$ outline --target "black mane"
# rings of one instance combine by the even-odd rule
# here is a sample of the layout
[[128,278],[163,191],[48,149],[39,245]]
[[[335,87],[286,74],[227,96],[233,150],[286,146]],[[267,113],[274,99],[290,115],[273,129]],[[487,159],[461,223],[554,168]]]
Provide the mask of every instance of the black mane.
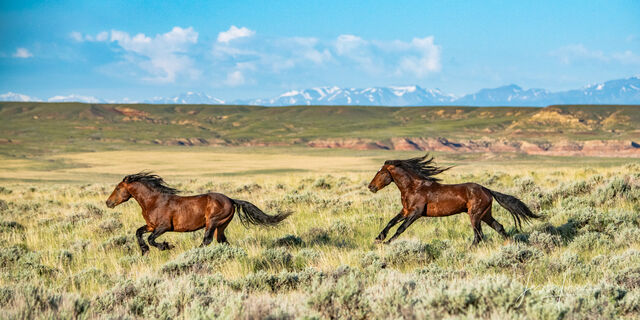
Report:
[[159,176],[152,173],[143,171],[138,173],[125,176],[123,180],[125,183],[139,182],[154,190],[167,194],[175,194],[179,193],[179,190],[168,186],[164,180]]
[[385,164],[388,164],[405,169],[415,174],[419,177],[425,180],[437,182],[442,180],[432,176],[434,176],[443,172],[451,168],[452,167],[439,167],[433,164],[433,157],[429,157],[428,152],[425,156],[421,157],[412,158],[404,160],[389,160],[385,161]]

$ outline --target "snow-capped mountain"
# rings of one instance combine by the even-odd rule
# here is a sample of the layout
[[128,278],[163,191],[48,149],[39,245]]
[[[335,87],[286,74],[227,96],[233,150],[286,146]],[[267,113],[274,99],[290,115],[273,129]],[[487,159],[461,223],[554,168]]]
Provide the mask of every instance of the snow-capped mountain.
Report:
[[105,101],[92,96],[86,96],[71,94],[72,95],[63,96],[57,95],[59,96],[53,96],[46,101],[51,102],[73,102],[94,103],[104,103]]
[[[406,86],[376,87],[360,89],[353,88],[321,87],[302,90],[291,90],[271,99],[236,100],[229,103],[270,106],[307,105],[360,105],[383,106],[419,106],[442,105],[493,106],[545,106],[555,104],[640,104],[640,76],[608,81],[573,90],[554,92],[542,89],[524,89],[514,84],[495,88],[478,90],[480,91],[460,97],[445,93],[437,89],[425,89],[418,86]],[[143,101],[143,103],[162,104],[224,104],[225,101],[203,93],[187,92],[171,98],[157,97]],[[55,96],[45,100],[51,102],[119,103],[137,103],[126,98],[118,101],[111,100],[105,101],[92,96],[71,95]],[[9,92],[0,96],[0,101],[43,101],[23,94]]]
[[455,105],[488,106],[545,106],[555,104],[640,104],[640,77],[637,76],[624,79],[613,80],[587,86],[580,89],[556,92],[552,92],[541,89],[534,89],[524,90],[516,85],[505,86],[492,89],[483,89],[473,94],[466,95],[454,101]]
[[157,104],[222,104],[226,103],[222,100],[203,93],[187,92],[171,98],[155,97],[145,101],[146,103]]
[[603,83],[590,85],[578,90],[571,90],[554,94],[550,97],[549,101],[559,101],[553,103],[574,104],[578,103],[585,104],[640,104],[640,77],[636,76],[631,78],[607,81]]
[[452,95],[443,93],[439,90],[424,89],[418,86],[406,86],[404,87],[377,87],[361,89],[351,88],[327,87],[320,87],[299,91],[295,90],[284,93],[277,97],[270,99],[258,99],[245,102],[252,105],[278,106],[293,105],[376,105],[399,106],[432,105],[450,104],[456,98]]
[[473,94],[466,95],[454,101],[456,105],[490,106],[501,105],[541,105],[540,102],[546,98],[550,93],[549,91],[541,89],[531,89],[525,90],[514,84],[491,89],[483,89]]
[[20,94],[12,92],[8,92],[0,95],[0,101],[15,101],[19,102],[36,101],[41,101],[40,99],[33,97],[27,96],[29,95]]

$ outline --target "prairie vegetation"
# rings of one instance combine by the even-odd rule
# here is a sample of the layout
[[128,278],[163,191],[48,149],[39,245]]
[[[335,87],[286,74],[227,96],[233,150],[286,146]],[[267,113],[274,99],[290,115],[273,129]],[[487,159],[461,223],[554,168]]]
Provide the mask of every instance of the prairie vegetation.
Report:
[[[195,150],[185,153],[167,147],[145,156],[129,151],[61,155],[46,159],[1,159],[0,218],[0,309],[5,318],[221,318],[270,319],[465,318],[579,319],[588,318],[635,318],[640,317],[640,162],[617,159],[500,157],[486,159],[436,155],[438,163],[459,165],[442,176],[445,183],[473,181],[502,192],[516,195],[545,218],[516,231],[509,215],[496,204],[493,213],[512,237],[506,242],[490,228],[485,228],[485,240],[478,247],[469,248],[473,235],[467,215],[420,219],[395,242],[387,246],[374,244],[373,239],[401,207],[397,190],[393,185],[373,195],[365,188],[384,159],[406,158],[417,153],[388,152],[310,151],[288,154],[274,148],[240,157],[245,149],[221,149],[215,153]],[[170,252],[154,249],[142,257],[133,232],[144,223],[138,205],[132,200],[111,210],[103,202],[123,175],[143,168],[154,170],[186,195],[214,191],[252,202],[268,212],[291,210],[295,213],[278,228],[245,228],[234,218],[226,233],[230,244],[198,248],[204,232],[164,234],[160,239],[176,246]],[[183,158],[187,167],[173,163],[176,158]],[[43,170],[41,164],[50,163],[50,169]]]

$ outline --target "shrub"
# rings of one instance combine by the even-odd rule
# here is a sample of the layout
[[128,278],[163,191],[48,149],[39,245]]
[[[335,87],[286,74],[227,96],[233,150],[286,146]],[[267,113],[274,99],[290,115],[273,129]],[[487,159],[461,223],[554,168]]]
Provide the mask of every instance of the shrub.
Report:
[[498,267],[502,268],[511,267],[515,267],[539,259],[543,254],[535,248],[530,247],[521,243],[517,243],[515,244],[511,244],[501,247],[499,252],[493,255],[488,259],[483,262],[490,267]]
[[312,249],[301,249],[294,257],[294,267],[297,269],[301,269],[305,267],[310,263],[314,262],[320,257],[320,253]]
[[306,242],[312,245],[320,245],[327,244],[331,242],[331,237],[330,232],[325,229],[321,228],[312,228],[307,231],[307,232],[303,234],[303,238],[307,239]]
[[320,313],[323,317],[331,319],[367,319],[371,309],[365,294],[365,283],[356,273],[349,273],[348,276],[341,277],[336,281],[316,282],[311,286],[307,303],[312,309]]
[[285,246],[289,247],[302,246],[303,242],[301,238],[297,236],[293,235],[284,235],[286,236],[276,239],[273,243],[274,246]]
[[279,269],[288,269],[292,268],[293,264],[293,257],[286,249],[282,247],[272,248],[264,250],[260,256],[253,259],[253,270],[261,270],[270,268]]
[[437,310],[440,310],[450,315],[465,315],[471,318],[485,317],[490,314],[500,314],[517,307],[520,300],[525,298],[527,292],[523,286],[504,276],[496,276],[467,282],[463,285],[454,285],[442,284],[435,288],[434,292],[427,297],[426,305]]
[[562,240],[560,236],[546,233],[542,233],[537,231],[533,231],[529,236],[528,243],[541,250],[549,252],[553,250],[561,244]]
[[615,283],[629,290],[634,290],[640,287],[640,267],[636,266],[634,267],[630,267],[623,270],[616,274],[614,279]]
[[[8,211],[9,207],[6,201],[1,199],[0,200],[0,212]],[[2,188],[1,186],[0,188]]]
[[135,250],[138,246],[135,238],[131,235],[116,235],[104,241],[101,245],[102,248],[106,250],[116,249],[120,249],[131,252]]
[[327,190],[332,188],[332,185],[328,182],[327,182],[325,178],[320,178],[316,180],[315,180],[313,184],[311,185],[315,188],[320,189],[325,189]]
[[101,270],[93,267],[90,267],[79,272],[73,275],[70,280],[74,286],[78,289],[80,289],[84,286],[92,284],[111,284],[111,277]]
[[436,247],[418,240],[398,240],[393,242],[387,247],[385,259],[391,264],[396,265],[401,265],[407,263],[427,263],[436,259],[439,255],[439,251]]
[[118,219],[112,218],[108,218],[110,219],[104,220],[98,225],[98,230],[99,230],[106,233],[111,233],[123,227],[123,224]]
[[73,254],[70,252],[66,250],[60,250],[57,255],[57,259],[61,264],[66,265],[70,265],[73,260]]
[[224,263],[228,260],[247,256],[246,252],[240,248],[227,245],[216,245],[199,248],[195,248],[185,252],[177,257],[176,259],[163,265],[161,269],[162,272],[172,274],[179,274],[187,272],[209,271],[213,267]]
[[14,221],[0,221],[0,232],[7,232],[16,231],[21,232],[19,231],[24,231],[25,227],[22,225]]
[[360,260],[360,264],[361,268],[366,269],[371,269],[375,271],[386,268],[387,264],[387,262],[381,257],[376,253],[372,251],[370,251],[364,254],[363,254]]
[[569,246],[569,247],[579,251],[583,251],[590,250],[597,248],[610,248],[613,244],[613,243],[608,235],[603,233],[597,232],[588,232],[575,237]]

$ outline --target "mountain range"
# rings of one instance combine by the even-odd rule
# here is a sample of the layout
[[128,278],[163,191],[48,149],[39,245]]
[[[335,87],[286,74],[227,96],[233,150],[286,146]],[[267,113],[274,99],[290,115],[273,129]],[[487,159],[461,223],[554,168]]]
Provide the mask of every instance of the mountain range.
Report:
[[[488,89],[482,89],[475,93],[458,97],[452,94],[445,93],[438,89],[425,89],[418,86],[402,86],[376,87],[360,89],[353,88],[323,87],[288,91],[276,97],[265,99],[237,100],[227,102],[203,93],[187,92],[174,97],[156,97],[142,101],[133,101],[126,99],[119,101],[113,101],[78,95],[55,96],[45,100],[51,102],[122,103],[177,104],[227,104],[277,106],[300,105],[359,105],[382,106],[419,106],[442,105],[491,106],[544,106],[556,104],[640,104],[640,77],[635,76],[630,78],[613,80],[572,90],[555,92],[542,89],[524,89],[514,84]],[[0,101],[44,101],[24,94],[10,92],[0,95]]]

